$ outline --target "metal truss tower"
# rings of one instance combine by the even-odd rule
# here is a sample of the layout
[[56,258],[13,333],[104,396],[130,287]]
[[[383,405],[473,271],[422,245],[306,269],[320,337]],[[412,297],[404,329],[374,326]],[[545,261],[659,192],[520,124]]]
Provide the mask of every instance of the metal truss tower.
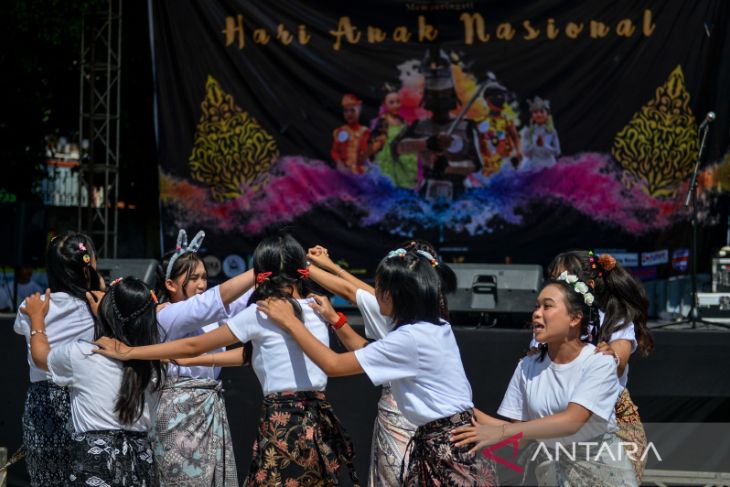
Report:
[[84,13],[82,24],[79,133],[81,141],[89,141],[81,144],[78,220],[78,230],[90,235],[96,244],[98,256],[102,258],[116,258],[118,238],[118,206],[120,126],[122,47],[122,0],[107,0],[106,11]]

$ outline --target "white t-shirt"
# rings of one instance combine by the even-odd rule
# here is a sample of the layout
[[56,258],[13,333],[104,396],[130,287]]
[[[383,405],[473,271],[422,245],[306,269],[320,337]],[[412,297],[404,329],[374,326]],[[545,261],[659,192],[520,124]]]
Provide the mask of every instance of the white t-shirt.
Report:
[[365,327],[365,333],[367,338],[373,340],[378,340],[384,338],[393,328],[393,323],[391,318],[381,314],[379,305],[375,296],[367,291],[358,288],[355,295],[357,306],[363,318]]
[[467,379],[460,356],[460,352],[450,324],[444,322],[441,326],[423,322],[400,326],[382,339],[374,342],[354,352],[359,363],[375,386],[390,382],[393,395],[399,408],[405,417],[417,426],[473,408],[471,387]]
[[[283,330],[264,314],[256,311],[256,305],[252,305],[227,321],[230,331],[243,343],[251,341],[253,346],[252,366],[261,384],[264,395],[277,392],[292,391],[323,391],[327,383],[327,376],[302,350],[290,334]],[[329,347],[329,335],[328,326],[308,304],[312,299],[297,299],[302,309],[304,326],[322,343]]]
[[[226,307],[221,299],[219,286],[214,286],[203,293],[191,297],[183,301],[169,304],[161,310],[157,315],[161,330],[161,340],[168,341],[195,336],[214,330],[219,327],[219,322],[224,321],[245,309],[253,290],[248,291]],[[197,366],[193,367],[181,366],[171,363],[168,366],[168,376],[173,377],[184,377],[217,379],[222,368]],[[208,353],[216,353],[226,350],[222,348]]]
[[123,363],[92,352],[97,346],[83,342],[76,342],[57,347],[53,347],[48,357],[48,367],[53,381],[60,386],[67,386],[69,389],[73,427],[76,433],[98,430],[111,430],[148,431],[152,423],[152,416],[157,407],[157,394],[148,391],[145,396],[145,405],[142,416],[133,424],[122,424],[114,411],[115,405],[123,375]]
[[[632,321],[628,325],[612,333],[608,343],[611,343],[618,340],[626,340],[630,341],[632,346],[631,350],[631,354],[634,353],[638,346],[635,333],[635,328]],[[629,364],[627,363],[622,375],[619,379],[622,389],[626,388],[628,380]],[[538,347],[539,343],[533,336],[529,347],[534,348]],[[599,309],[599,321],[602,325],[605,318],[605,313]]]
[[[35,293],[44,293],[45,290],[37,283],[31,280],[27,283],[22,284],[18,284],[17,288],[16,305],[16,309],[19,309],[18,306],[25,298]],[[7,309],[11,307],[11,301],[10,294],[14,292],[14,285],[10,282],[9,284],[0,286],[0,309]]]
[[623,389],[619,384],[616,372],[616,365],[612,357],[594,353],[596,347],[587,343],[574,360],[566,364],[554,364],[547,354],[541,362],[539,354],[523,358],[516,368],[497,413],[511,419],[526,421],[553,415],[566,410],[570,402],[578,404],[593,412],[587,423],[574,435],[568,438],[544,440],[553,447],[556,442],[586,441],[608,431],[616,431],[615,405]]
[[[75,342],[79,339],[94,340],[94,320],[89,310],[87,303],[64,292],[55,292],[50,294],[51,300],[48,313],[45,318],[46,333],[51,349]],[[19,310],[14,325],[14,332],[25,336],[27,347],[27,360],[30,370],[30,382],[38,382],[51,379],[50,373],[35,366],[32,360],[30,344],[30,318]],[[25,307],[25,300],[20,306]]]

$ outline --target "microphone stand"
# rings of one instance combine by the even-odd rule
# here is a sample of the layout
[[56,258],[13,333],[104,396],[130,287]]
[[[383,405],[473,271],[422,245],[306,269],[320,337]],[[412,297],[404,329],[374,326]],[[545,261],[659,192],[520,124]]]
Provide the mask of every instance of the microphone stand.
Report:
[[698,323],[726,328],[730,328],[730,324],[715,322],[703,319],[699,316],[698,301],[697,264],[698,234],[698,223],[696,195],[697,179],[700,164],[706,144],[706,140],[709,129],[709,123],[707,123],[701,135],[699,151],[690,182],[684,206],[690,209],[690,218],[692,230],[691,235],[691,248],[690,252],[691,268],[690,276],[691,280],[691,307],[685,319],[662,324],[657,326],[651,327],[651,329],[657,329],[672,325],[690,324],[692,329],[696,329]]

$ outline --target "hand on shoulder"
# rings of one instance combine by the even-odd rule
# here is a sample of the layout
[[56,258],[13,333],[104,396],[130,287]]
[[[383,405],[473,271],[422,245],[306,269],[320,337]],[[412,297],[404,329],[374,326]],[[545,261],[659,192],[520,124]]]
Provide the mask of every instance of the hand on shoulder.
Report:
[[286,300],[277,298],[270,298],[256,302],[257,311],[264,313],[268,318],[283,329],[289,331],[294,324],[299,321],[296,317],[291,303]]
[[47,314],[49,309],[51,299],[50,296],[50,289],[46,289],[44,297],[39,293],[35,293],[27,297],[24,304],[20,309],[21,312],[26,315],[32,320],[43,320]]

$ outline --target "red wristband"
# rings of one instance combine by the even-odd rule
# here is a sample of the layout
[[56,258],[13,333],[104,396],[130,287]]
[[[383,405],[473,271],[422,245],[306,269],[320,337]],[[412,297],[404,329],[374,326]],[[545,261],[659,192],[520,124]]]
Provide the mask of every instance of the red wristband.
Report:
[[347,322],[347,317],[341,312],[336,312],[339,317],[339,319],[334,323],[329,324],[331,325],[333,329],[338,330],[344,326]]

